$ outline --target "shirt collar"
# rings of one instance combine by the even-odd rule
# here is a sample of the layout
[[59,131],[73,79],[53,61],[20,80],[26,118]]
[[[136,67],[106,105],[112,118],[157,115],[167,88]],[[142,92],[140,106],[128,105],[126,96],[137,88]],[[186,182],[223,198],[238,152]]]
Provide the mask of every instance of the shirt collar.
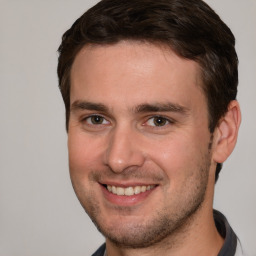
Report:
[[214,218],[216,227],[219,233],[225,240],[223,246],[220,251],[218,255],[219,256],[234,256],[236,251],[237,245],[237,237],[233,230],[229,224],[226,218],[223,214],[216,210],[214,210],[213,215],[214,213]]

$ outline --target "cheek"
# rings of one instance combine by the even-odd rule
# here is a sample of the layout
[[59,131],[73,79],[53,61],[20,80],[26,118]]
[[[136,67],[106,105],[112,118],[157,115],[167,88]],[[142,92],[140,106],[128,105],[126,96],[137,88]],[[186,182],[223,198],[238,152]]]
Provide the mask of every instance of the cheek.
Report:
[[84,134],[74,133],[70,132],[68,136],[68,140],[69,162],[71,175],[83,176],[87,175],[89,171],[95,169],[100,162],[101,157],[101,153],[99,145],[94,141],[91,140],[93,139],[87,138]]
[[200,160],[202,156],[202,147],[198,140],[193,140],[184,134],[180,136],[173,136],[169,138],[164,139],[161,143],[153,143],[147,148],[151,149],[148,152],[149,158],[159,166],[166,174],[172,181],[173,178],[178,179],[183,179],[184,177],[188,177],[192,175],[192,170],[197,169],[200,164]]

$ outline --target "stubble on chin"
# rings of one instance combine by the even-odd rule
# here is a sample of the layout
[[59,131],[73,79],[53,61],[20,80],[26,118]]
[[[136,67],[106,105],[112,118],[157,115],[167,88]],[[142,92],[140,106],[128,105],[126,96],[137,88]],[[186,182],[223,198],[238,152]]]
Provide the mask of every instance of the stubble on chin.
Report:
[[[99,231],[110,241],[118,247],[125,248],[144,248],[156,245],[167,240],[167,238],[173,238],[172,240],[168,239],[168,246],[172,247],[171,241],[175,242],[175,238],[178,234],[185,235],[187,228],[192,221],[195,215],[200,209],[204,201],[208,182],[209,171],[211,164],[211,148],[209,145],[208,152],[202,157],[200,165],[189,178],[184,189],[185,196],[181,190],[179,194],[171,195],[176,198],[175,203],[157,210],[153,208],[147,221],[142,218],[143,222],[133,222],[132,215],[132,209],[129,207],[120,207],[116,206],[114,210],[116,216],[120,215],[120,223],[116,222],[108,225],[105,224],[109,221],[103,219],[103,215],[101,211],[99,200],[94,192],[88,188],[84,188],[82,184],[73,184],[77,196],[81,204]],[[144,179],[151,175],[151,180],[163,182],[166,177],[161,173],[130,170],[124,173],[119,177]],[[90,185],[106,177],[117,177],[108,170],[104,172],[92,171],[88,177]],[[126,218],[126,222],[122,222],[122,216]],[[131,222],[127,221],[131,215]],[[108,212],[105,208],[104,212]],[[111,220],[111,212],[109,217]],[[144,177],[146,172],[147,177]]]
[[[168,237],[175,237],[177,233],[185,233],[186,228],[193,219],[193,217],[200,208],[204,200],[208,181],[208,172],[210,164],[208,160],[204,159],[205,162],[198,173],[197,177],[192,178],[192,179],[188,185],[193,187],[188,199],[187,198],[183,204],[176,204],[172,209],[168,208],[163,208],[161,211],[159,210],[152,209],[152,216],[147,222],[139,223],[128,222],[122,223],[122,216],[128,217],[130,214],[132,217],[132,209],[129,207],[120,207],[116,206],[115,209],[116,215],[120,215],[120,223],[115,223],[111,226],[106,226],[106,220],[102,219],[101,209],[95,196],[92,192],[88,191],[86,195],[80,195],[84,200],[80,201],[85,210],[99,231],[110,241],[118,247],[127,248],[146,248],[164,241]],[[173,246],[169,242],[168,247]],[[174,244],[175,239],[173,239]]]
[[98,230],[115,245],[120,248],[129,248],[133,249],[146,248],[153,246],[155,246],[161,242],[162,247],[166,240],[167,247],[173,247],[176,242],[176,236],[179,232],[179,235],[186,235],[186,231],[195,214],[200,208],[204,200],[205,188],[192,203],[188,208],[180,210],[180,209],[175,210],[170,214],[168,210],[163,211],[154,213],[154,209],[152,209],[152,213],[154,216],[151,220],[141,225],[137,224],[136,226],[132,224],[124,226],[122,225],[113,227],[113,229],[106,229],[102,226],[97,226]]

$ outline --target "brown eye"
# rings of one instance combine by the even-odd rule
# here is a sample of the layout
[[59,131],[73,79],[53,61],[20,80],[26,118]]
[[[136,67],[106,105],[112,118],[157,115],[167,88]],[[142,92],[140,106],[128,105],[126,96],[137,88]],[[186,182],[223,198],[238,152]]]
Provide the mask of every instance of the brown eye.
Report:
[[167,121],[165,118],[161,117],[154,117],[153,121],[155,126],[162,126],[166,125]]
[[163,117],[159,116],[154,116],[156,117],[153,117],[149,119],[148,120],[146,123],[148,126],[158,127],[162,127],[166,125],[172,123],[169,120]]
[[102,124],[103,120],[104,120],[103,117],[99,116],[92,116],[91,118],[91,122],[94,124]]
[[85,119],[88,124],[93,125],[107,124],[109,123],[104,117],[97,115],[93,115],[91,116],[90,116]]

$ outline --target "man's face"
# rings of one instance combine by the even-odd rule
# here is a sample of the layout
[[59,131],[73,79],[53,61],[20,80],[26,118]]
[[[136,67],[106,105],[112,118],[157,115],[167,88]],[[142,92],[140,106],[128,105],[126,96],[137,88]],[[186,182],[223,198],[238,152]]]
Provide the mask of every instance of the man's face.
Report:
[[76,193],[82,205],[104,235],[117,244],[134,247],[145,247],[158,241],[175,232],[178,227],[184,226],[193,214],[199,211],[204,211],[209,202],[208,184],[209,170],[213,173],[214,168],[211,164],[210,135],[208,128],[208,117],[206,100],[200,87],[199,67],[195,62],[180,58],[169,49],[139,42],[121,42],[110,46],[88,46],[82,49],[76,58],[71,71],[71,107],[68,140],[71,179]]

